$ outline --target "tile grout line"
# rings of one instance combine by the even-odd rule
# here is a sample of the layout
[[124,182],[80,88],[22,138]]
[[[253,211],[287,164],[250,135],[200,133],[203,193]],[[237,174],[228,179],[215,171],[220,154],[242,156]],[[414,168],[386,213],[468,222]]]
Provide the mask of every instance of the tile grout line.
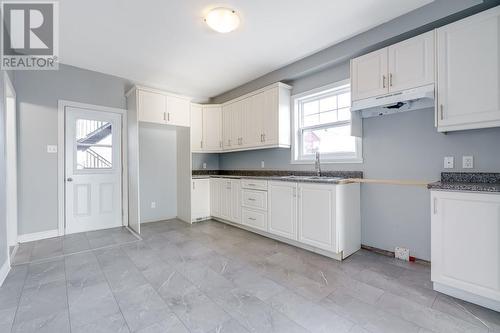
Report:
[[27,267],[27,271],[23,281],[23,283],[20,294],[19,295],[16,310],[11,326],[11,333],[13,329],[16,321],[18,312],[19,310],[21,298],[23,294],[26,282],[30,269],[29,264]]
[[65,280],[66,296],[68,316],[69,325],[69,329],[70,333],[72,332],[71,317],[69,302],[69,296],[68,283],[69,283],[67,274],[66,265],[66,260],[64,260],[64,268]]
[[99,268],[105,279],[109,289],[111,293],[116,304],[117,305],[121,315],[122,315],[123,320],[127,326],[129,332],[133,332],[130,327],[124,315],[121,307],[117,299],[116,298],[115,294],[112,289],[107,276],[104,271],[101,265],[101,263],[97,256],[95,255],[94,251],[92,251],[98,263],[99,267]]

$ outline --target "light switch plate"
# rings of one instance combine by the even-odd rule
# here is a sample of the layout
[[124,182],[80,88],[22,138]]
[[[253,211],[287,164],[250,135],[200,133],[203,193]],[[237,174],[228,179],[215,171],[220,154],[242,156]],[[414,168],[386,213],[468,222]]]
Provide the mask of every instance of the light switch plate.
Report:
[[58,152],[58,148],[57,145],[47,145],[47,153],[56,153]]
[[407,248],[400,247],[396,247],[395,250],[395,258],[400,259],[405,261],[409,261],[409,249]]
[[261,168],[265,168],[265,163],[263,159],[261,162]]
[[203,162],[203,169],[206,169],[207,167],[207,163],[205,162]]
[[154,202],[151,202],[151,208],[154,209],[156,208],[156,202],[152,201]]
[[462,167],[465,169],[472,169],[474,166],[473,156],[463,156],[462,159]]
[[447,169],[453,169],[454,167],[454,157],[452,156],[448,156],[444,157],[444,168]]

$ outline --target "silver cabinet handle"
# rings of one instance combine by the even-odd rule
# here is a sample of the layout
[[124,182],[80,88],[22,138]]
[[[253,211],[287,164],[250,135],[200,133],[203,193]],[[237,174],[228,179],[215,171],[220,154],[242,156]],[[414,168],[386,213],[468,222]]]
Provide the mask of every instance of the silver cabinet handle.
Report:
[[433,198],[433,212],[435,216],[437,213],[437,198]]
[[166,112],[164,112],[163,115],[163,120],[166,121]]
[[192,189],[195,190],[195,183],[193,180],[192,185]]
[[223,142],[221,141],[219,141],[219,145],[221,149],[223,146]]
[[443,104],[440,104],[440,119],[442,120],[444,119],[443,108],[444,108]]
[[170,114],[171,113],[167,112],[167,121],[170,121]]
[[200,148],[203,148],[203,141],[200,141]]
[[392,88],[393,84],[393,75],[391,72],[389,75],[389,86],[391,86]]
[[256,201],[256,199],[252,198],[247,198],[247,200],[252,201]]
[[69,182],[72,182],[73,180],[74,179],[70,177],[66,179],[68,183]]
[[293,193],[293,197],[296,197],[297,196],[296,192],[296,188],[293,188],[292,193]]
[[383,88],[386,88],[386,76],[384,75],[382,75],[383,83]]
[[256,221],[256,219],[251,217],[249,217],[248,220],[255,221]]
[[263,142],[263,134],[261,134],[260,139],[261,142]]
[[262,142],[265,142],[266,138],[266,135],[264,134],[262,134]]

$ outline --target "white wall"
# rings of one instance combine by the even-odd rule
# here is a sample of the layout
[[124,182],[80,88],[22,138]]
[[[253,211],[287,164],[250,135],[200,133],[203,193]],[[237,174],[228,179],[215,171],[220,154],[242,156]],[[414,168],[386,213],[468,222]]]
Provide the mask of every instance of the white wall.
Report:
[[[142,123],[139,126],[140,178],[140,218],[141,222],[145,222],[158,221],[177,217],[177,152],[176,131],[175,127],[154,124]],[[151,202],[156,202],[156,208],[151,208]]]

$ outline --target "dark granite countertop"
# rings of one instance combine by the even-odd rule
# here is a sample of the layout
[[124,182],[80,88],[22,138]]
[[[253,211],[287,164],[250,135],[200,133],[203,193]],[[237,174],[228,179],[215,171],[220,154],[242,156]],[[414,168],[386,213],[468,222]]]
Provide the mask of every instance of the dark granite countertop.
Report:
[[454,191],[475,192],[490,192],[488,193],[496,192],[500,193],[500,173],[474,173],[452,172],[442,172],[440,181],[428,184],[428,188],[432,190]]
[[193,170],[192,175],[192,179],[220,178],[247,179],[275,180],[279,181],[300,182],[334,184],[349,183],[354,179],[358,179],[363,177],[363,173],[355,171],[330,171],[322,172],[322,177],[316,177],[314,172],[298,171],[270,170]]

